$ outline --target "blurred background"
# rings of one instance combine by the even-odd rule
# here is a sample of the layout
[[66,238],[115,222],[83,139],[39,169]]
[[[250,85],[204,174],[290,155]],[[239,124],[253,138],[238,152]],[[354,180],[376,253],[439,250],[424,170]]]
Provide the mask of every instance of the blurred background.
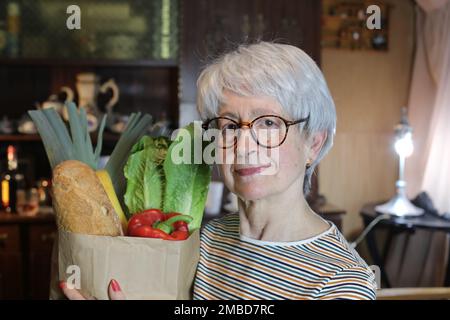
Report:
[[[51,172],[41,140],[26,112],[31,109],[55,108],[65,118],[64,103],[72,100],[89,112],[89,126],[94,142],[100,116],[108,114],[103,153],[106,160],[126,123],[128,114],[137,111],[149,113],[154,119],[148,130],[149,135],[169,135],[171,131],[199,118],[195,108],[196,90],[195,81],[202,67],[219,54],[243,42],[269,40],[298,46],[310,55],[322,69],[336,104],[338,121],[334,146],[318,167],[308,201],[315,211],[335,223],[368,262],[380,267],[382,287],[444,287],[450,284],[448,260],[450,223],[449,219],[450,155],[446,148],[450,133],[446,122],[450,117],[450,3],[446,0],[277,0],[220,1],[216,0],[77,0],[75,9],[71,0],[0,0],[0,141],[1,187],[0,238],[0,299],[48,299],[51,246],[57,234],[51,206],[50,185]],[[236,209],[236,198],[226,190],[215,170],[205,213],[204,222]],[[390,206],[377,207],[391,199]]]

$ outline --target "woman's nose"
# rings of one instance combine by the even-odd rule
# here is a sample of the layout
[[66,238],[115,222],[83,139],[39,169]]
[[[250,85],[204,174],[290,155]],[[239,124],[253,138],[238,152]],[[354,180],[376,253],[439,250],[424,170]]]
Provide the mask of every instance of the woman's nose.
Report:
[[251,154],[256,152],[258,147],[257,143],[253,137],[250,129],[246,127],[240,129],[240,133],[236,138],[237,140],[235,146],[235,151],[238,158],[246,158]]

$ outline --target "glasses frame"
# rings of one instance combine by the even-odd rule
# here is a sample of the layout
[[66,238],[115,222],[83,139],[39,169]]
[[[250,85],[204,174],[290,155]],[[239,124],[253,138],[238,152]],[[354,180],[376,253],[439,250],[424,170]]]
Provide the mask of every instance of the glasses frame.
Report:
[[[269,149],[278,147],[282,145],[286,139],[289,131],[289,127],[301,123],[306,122],[306,126],[307,126],[310,116],[293,121],[287,120],[280,116],[274,115],[261,115],[249,122],[245,121],[239,122],[230,118],[226,117],[217,117],[206,120],[202,125],[202,129],[206,130],[210,129],[209,126],[212,122],[221,119],[225,119],[235,123],[238,127],[239,130],[236,138],[235,136],[233,145],[223,147],[221,146],[222,149],[227,149],[236,146],[237,140],[240,136],[241,131],[240,130],[244,127],[249,127],[252,137],[257,144],[258,145]],[[265,117],[273,117],[277,118],[281,120],[285,123],[286,129],[285,135],[278,145],[272,146],[266,146],[260,143],[256,137],[254,132],[252,129],[255,122],[260,119]]]

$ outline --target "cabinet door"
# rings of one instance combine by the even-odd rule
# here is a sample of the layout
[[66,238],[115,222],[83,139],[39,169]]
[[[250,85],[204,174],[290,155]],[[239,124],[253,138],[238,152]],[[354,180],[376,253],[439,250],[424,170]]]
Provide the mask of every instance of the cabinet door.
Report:
[[190,0],[181,2],[182,19],[181,56],[181,86],[182,90],[181,97],[182,102],[195,102],[196,88],[196,80],[203,65],[222,52],[230,50],[237,44],[244,42],[252,42],[258,39],[290,44],[301,48],[320,65],[320,21],[321,1],[315,0],[229,0],[225,1],[219,0]]
[[22,299],[23,295],[22,284],[23,286],[22,277],[23,270],[22,267],[22,258],[20,240],[20,228],[16,225],[5,225],[0,227],[0,299]]
[[28,280],[29,278],[28,286],[29,298],[34,299],[48,299],[49,297],[51,262],[51,257],[52,247],[56,236],[57,236],[55,224],[47,224],[41,225],[35,224],[37,225],[31,225],[29,231],[29,249]]

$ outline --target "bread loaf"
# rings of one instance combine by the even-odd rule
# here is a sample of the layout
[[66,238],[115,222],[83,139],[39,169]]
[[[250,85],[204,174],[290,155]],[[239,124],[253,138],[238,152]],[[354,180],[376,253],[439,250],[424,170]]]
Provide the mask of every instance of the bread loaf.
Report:
[[61,163],[54,168],[52,183],[53,203],[57,218],[58,227],[70,232],[93,235],[116,236],[123,235],[121,224],[119,218],[94,170],[90,167],[82,162],[74,160],[69,160]]

